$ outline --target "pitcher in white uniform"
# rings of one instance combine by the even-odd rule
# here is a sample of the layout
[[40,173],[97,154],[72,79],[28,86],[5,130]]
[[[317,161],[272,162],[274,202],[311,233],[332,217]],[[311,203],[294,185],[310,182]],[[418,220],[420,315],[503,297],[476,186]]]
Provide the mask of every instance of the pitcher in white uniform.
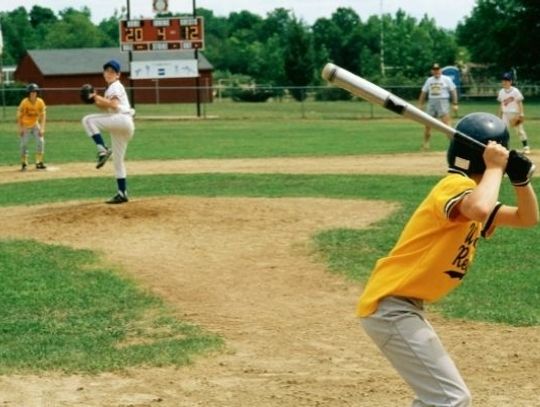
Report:
[[522,94],[516,87],[512,86],[513,82],[512,74],[507,72],[502,75],[502,89],[499,91],[497,99],[500,103],[499,111],[499,115],[502,119],[509,129],[513,127],[522,144],[523,153],[528,154],[530,153],[530,147],[528,143],[528,138],[523,126],[524,116],[523,99],[524,99]]
[[[120,204],[128,201],[125,161],[125,155],[129,141],[133,138],[135,128],[133,118],[135,112],[131,107],[126,91],[119,79],[121,74],[121,64],[115,60],[110,60],[103,65],[103,76],[107,84],[103,97],[96,93],[92,95],[96,106],[105,112],[87,115],[81,121],[88,136],[92,138],[96,145],[98,152],[96,168],[101,168],[112,155],[117,185],[117,194],[106,202],[110,204]],[[103,139],[102,131],[110,132],[112,148],[108,148]]]

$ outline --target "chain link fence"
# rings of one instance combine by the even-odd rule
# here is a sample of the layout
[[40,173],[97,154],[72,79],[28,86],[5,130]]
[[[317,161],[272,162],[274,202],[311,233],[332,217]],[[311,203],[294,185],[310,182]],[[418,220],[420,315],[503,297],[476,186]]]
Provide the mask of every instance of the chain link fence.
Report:
[[[161,86],[148,88],[135,87],[135,107],[139,118],[191,117],[196,116],[207,118],[238,119],[262,118],[275,119],[366,119],[397,118],[395,114],[382,108],[358,99],[346,91],[332,86],[291,87],[283,86],[256,86],[170,87]],[[459,88],[460,100],[460,115],[475,111],[497,112],[499,106],[496,97],[500,88],[499,84],[463,87]],[[49,117],[69,117],[69,110],[81,108],[79,100],[79,88],[42,88],[41,95],[49,106]],[[13,85],[1,88],[1,100],[4,118],[12,116],[16,107],[26,94],[24,87]],[[540,119],[540,85],[527,85],[519,88],[525,96],[525,107],[528,118]],[[410,102],[416,104],[420,90],[420,86],[386,86],[385,89]],[[145,95],[152,94],[154,103],[137,103],[137,92],[146,92]],[[174,100],[176,94],[179,100],[185,99],[186,92],[192,95],[190,103],[180,103]],[[73,101],[67,104],[57,105],[53,102],[56,99]],[[68,104],[70,109],[65,109]]]

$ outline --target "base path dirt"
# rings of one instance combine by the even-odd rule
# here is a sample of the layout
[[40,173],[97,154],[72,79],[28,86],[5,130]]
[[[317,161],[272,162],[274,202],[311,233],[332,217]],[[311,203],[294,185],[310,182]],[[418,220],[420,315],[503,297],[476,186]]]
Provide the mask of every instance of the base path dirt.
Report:
[[[53,374],[0,376],[0,406],[48,407],[87,406],[91,407],[262,406],[296,407],[301,406],[363,406],[384,407],[409,406],[412,394],[364,334],[353,313],[362,286],[327,271],[324,263],[314,255],[311,237],[319,231],[335,228],[366,228],[393,213],[398,208],[394,203],[353,200],[298,198],[205,198],[172,197],[164,199],[137,199],[126,205],[108,206],[96,201],[89,201],[2,209],[0,238],[29,238],[99,251],[107,261],[119,266],[124,274],[163,298],[180,317],[222,336],[226,342],[223,352],[197,357],[192,365],[178,368],[140,368],[91,376]],[[538,391],[540,356],[540,332],[538,328],[517,328],[488,324],[446,320],[429,311],[430,319],[455,359],[472,391],[476,407],[527,407],[540,405]],[[356,169],[363,164],[349,162]],[[343,164],[334,163],[331,172]]]
[[[269,158],[213,159],[158,160],[148,161],[127,161],[128,174],[135,175],[171,174],[178,173],[258,173],[319,174],[323,173],[332,174],[388,174],[423,175],[439,175],[444,173],[446,169],[444,154],[439,152],[432,153],[361,156],[315,157]],[[0,167],[0,183],[32,181],[43,179],[94,177],[112,176],[112,166],[108,165],[100,170],[96,170],[94,163],[66,163],[62,164],[48,163],[48,171],[35,170],[32,166],[27,172],[21,172],[18,166],[10,166]]]

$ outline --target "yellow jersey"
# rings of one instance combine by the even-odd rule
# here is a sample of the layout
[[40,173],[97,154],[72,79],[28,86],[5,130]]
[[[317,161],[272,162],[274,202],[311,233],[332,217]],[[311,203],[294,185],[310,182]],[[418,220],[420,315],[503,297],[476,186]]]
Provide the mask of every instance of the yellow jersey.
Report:
[[428,301],[436,301],[458,286],[467,272],[475,253],[476,247],[481,231],[481,223],[458,217],[450,219],[451,211],[459,201],[476,187],[476,182],[462,173],[451,173],[446,176],[434,187],[409,220],[396,244],[387,257],[382,258],[377,262],[362,294],[356,311],[360,317],[366,317],[375,312],[381,299],[390,296],[399,296]]
[[25,128],[31,128],[38,124],[38,120],[46,113],[46,107],[45,103],[42,98],[38,97],[33,103],[28,97],[25,97],[19,105],[17,115],[19,123]]

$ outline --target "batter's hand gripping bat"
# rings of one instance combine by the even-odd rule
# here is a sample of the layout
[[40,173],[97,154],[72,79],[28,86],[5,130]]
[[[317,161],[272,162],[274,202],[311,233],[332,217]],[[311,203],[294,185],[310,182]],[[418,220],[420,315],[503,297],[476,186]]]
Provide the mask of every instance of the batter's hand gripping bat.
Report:
[[322,77],[329,82],[354,94],[372,103],[383,107],[396,113],[413,120],[421,124],[435,128],[451,138],[459,138],[461,142],[478,151],[483,152],[485,148],[484,144],[449,126],[434,118],[423,111],[386,90],[350,72],[331,63],[327,63],[322,71]]

